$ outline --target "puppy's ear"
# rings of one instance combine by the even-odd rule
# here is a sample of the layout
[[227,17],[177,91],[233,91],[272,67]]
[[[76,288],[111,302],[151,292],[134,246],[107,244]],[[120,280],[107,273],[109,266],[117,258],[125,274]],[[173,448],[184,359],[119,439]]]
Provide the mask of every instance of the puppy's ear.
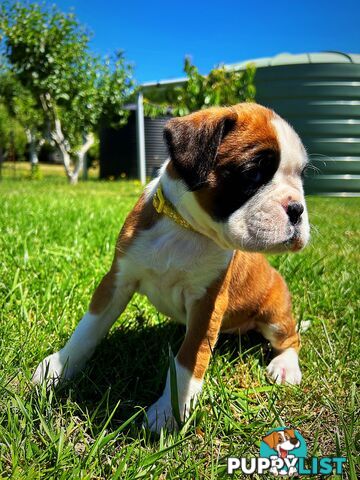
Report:
[[235,124],[237,119],[237,114],[229,108],[215,108],[197,112],[183,117],[171,119],[166,125],[164,131],[164,137],[167,144],[170,156],[175,168],[191,190],[196,190],[206,183],[208,175],[214,166],[218,148],[221,142],[227,134],[231,131]]
[[270,448],[275,449],[278,443],[278,432],[275,431],[268,435],[262,438],[262,441],[266,443]]

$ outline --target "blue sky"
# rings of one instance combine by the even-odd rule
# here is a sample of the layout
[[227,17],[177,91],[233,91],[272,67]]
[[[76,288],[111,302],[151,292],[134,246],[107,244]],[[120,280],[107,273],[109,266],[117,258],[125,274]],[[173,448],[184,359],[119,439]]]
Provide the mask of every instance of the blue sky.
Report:
[[134,62],[136,79],[141,82],[172,78],[183,76],[182,69],[184,56],[189,54],[202,73],[206,73],[214,66],[220,63],[232,63],[254,58],[270,56],[283,52],[297,53],[333,50],[354,53],[360,53],[360,0],[279,0],[230,1],[222,0],[197,1],[121,0],[59,0],[54,2],[63,10],[67,11],[73,6],[80,22],[85,24],[93,34],[91,48],[100,55],[110,54],[117,49],[124,49],[128,60]]

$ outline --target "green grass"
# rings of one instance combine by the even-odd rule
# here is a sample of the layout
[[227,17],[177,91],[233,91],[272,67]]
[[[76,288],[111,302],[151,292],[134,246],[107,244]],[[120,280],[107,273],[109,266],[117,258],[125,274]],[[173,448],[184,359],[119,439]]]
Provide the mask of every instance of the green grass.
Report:
[[296,427],[307,440],[310,455],[345,455],[348,459],[344,478],[356,479],[359,473],[356,463],[360,437],[358,422],[359,410],[357,383],[359,379],[359,218],[360,199],[308,198],[312,226],[312,244],[301,254],[271,257],[271,261],[285,277],[293,294],[294,311],[299,320],[312,320],[311,328],[304,334],[301,355],[303,381],[300,387],[280,387],[269,384],[263,370],[270,354],[267,344],[258,336],[222,336],[215,350],[201,399],[193,415],[180,432],[153,438],[140,428],[143,408],[152,403],[161,392],[168,367],[169,345],[176,352],[183,334],[183,328],[170,323],[143,298],[136,296],[101,345],[84,373],[67,385],[49,393],[32,388],[29,380],[38,362],[63,345],[86,309],[91,293],[110,264],[118,230],[141,190],[139,183],[112,183],[91,182],[72,187],[59,179],[30,181],[5,179],[0,187],[0,476],[21,479],[43,478],[50,479],[205,479],[226,478],[226,456],[258,456],[260,439],[270,428],[284,424]]

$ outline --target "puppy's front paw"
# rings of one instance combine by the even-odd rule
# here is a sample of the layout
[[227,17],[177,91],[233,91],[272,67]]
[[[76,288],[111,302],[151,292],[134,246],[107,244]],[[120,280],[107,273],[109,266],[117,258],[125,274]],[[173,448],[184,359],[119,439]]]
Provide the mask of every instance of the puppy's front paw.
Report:
[[299,365],[298,357],[297,353],[294,349],[290,348],[274,358],[270,363],[267,368],[267,372],[277,384],[286,384],[296,385],[300,384],[302,376]]
[[275,476],[278,476],[279,474],[278,469],[275,467],[271,467],[270,469],[270,473]]
[[295,476],[297,474],[297,470],[296,468],[291,466],[290,468],[289,466],[288,473],[287,471],[288,476]]
[[[147,420],[144,421],[144,426],[149,428],[152,432],[159,432],[163,427],[170,431],[178,429],[179,427],[173,414],[171,398],[170,377],[170,371],[169,369],[164,391],[161,397],[147,410]],[[195,405],[198,395],[201,391],[202,387],[202,380],[194,378],[191,372],[184,367],[175,359],[175,363],[177,383],[180,420],[184,421],[189,415],[191,407]]]
[[70,364],[68,356],[66,356],[62,350],[57,352],[46,357],[38,366],[32,378],[32,382],[35,384],[40,384],[45,382],[49,385],[56,385],[62,380],[69,379],[75,374],[75,370]]
[[146,413],[147,417],[147,423],[145,420],[143,425],[147,426],[153,432],[160,433],[161,428],[165,428],[170,431],[176,430],[178,429],[178,425],[173,414],[171,402],[170,398],[164,393],[155,403],[150,406]]

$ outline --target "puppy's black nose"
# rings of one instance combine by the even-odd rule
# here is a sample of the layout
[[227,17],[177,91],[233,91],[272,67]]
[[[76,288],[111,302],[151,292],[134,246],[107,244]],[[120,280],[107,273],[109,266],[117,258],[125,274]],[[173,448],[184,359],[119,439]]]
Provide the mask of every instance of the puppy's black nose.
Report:
[[289,218],[289,220],[292,225],[296,225],[300,222],[301,218],[300,218],[304,210],[304,208],[302,204],[298,202],[293,201],[289,203],[287,207],[287,214]]

